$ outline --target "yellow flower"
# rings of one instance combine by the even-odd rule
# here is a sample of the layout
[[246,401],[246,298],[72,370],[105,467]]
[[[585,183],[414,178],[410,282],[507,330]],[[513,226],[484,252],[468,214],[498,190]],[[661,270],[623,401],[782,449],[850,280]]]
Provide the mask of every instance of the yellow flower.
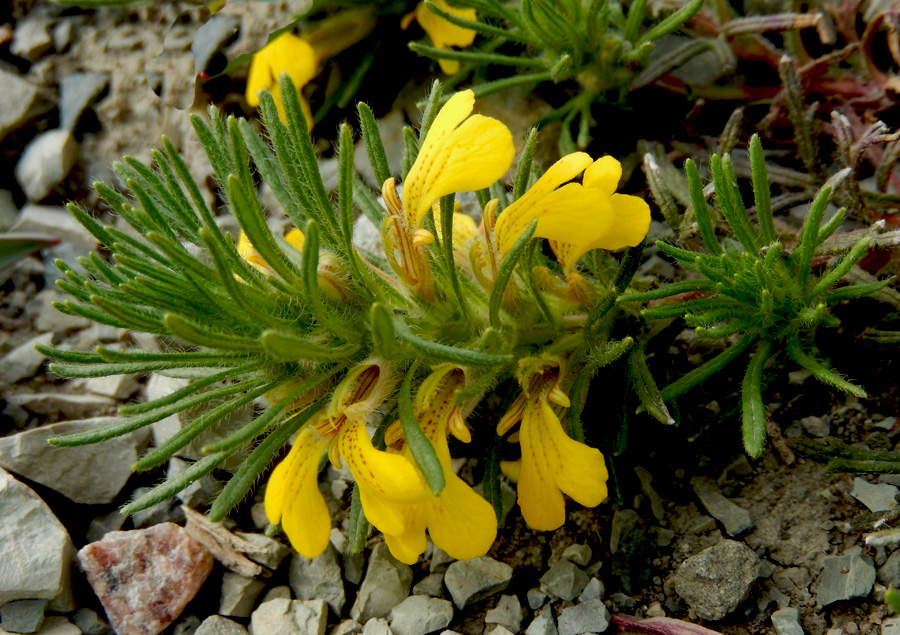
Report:
[[435,238],[421,227],[422,216],[442,197],[456,192],[483,189],[497,181],[508,169],[515,155],[511,132],[498,120],[480,115],[471,115],[474,105],[474,92],[467,90],[456,94],[442,107],[425,137],[418,155],[403,185],[402,200],[397,196],[393,178],[383,184],[382,192],[389,215],[383,227],[385,250],[393,269],[404,283],[414,288],[422,299],[434,298],[427,258],[423,248]]
[[[419,504],[402,506],[405,531],[399,534],[385,533],[385,540],[393,555],[402,562],[414,564],[427,545],[425,533],[427,529],[434,544],[455,559],[468,559],[484,555],[490,548],[496,536],[497,528],[496,516],[491,505],[473,490],[453,471],[447,438],[448,431],[466,443],[471,439],[460,409],[455,402],[455,392],[466,384],[463,371],[451,364],[439,368],[424,381],[416,397],[415,409],[421,428],[433,445],[442,468],[445,480],[445,488],[436,496],[427,490],[424,499]],[[401,452],[412,461],[412,455],[407,445]]]
[[[571,272],[583,254],[595,248],[611,250],[639,244],[647,234],[650,221],[650,208],[640,197],[615,193],[621,174],[621,164],[613,157],[603,157],[594,162],[587,153],[577,152],[561,158],[521,197],[500,213],[495,230],[500,250],[505,254],[535,218],[538,222],[536,235],[550,240],[558,259],[567,272]],[[567,183],[584,171],[582,183]]]
[[[435,48],[444,50],[455,46],[463,48],[471,46],[477,36],[475,31],[453,24],[435,14],[426,7],[421,1],[417,6],[415,12],[415,18],[425,31]],[[477,17],[475,9],[466,9],[453,7],[444,0],[432,0],[435,5],[447,12],[458,17],[474,21]],[[460,69],[461,63],[456,60],[439,59],[438,62],[443,73],[450,75],[457,73]]]
[[557,362],[543,362],[518,376],[522,392],[498,424],[498,434],[504,434],[516,423],[521,421],[518,437],[522,456],[518,471],[518,501],[523,517],[528,525],[535,529],[545,531],[558,529],[565,522],[565,504],[563,492],[584,506],[593,507],[601,503],[607,496],[606,482],[608,475],[603,456],[598,450],[570,438],[563,429],[559,419],[550,402],[567,408],[570,400],[559,387],[560,370]]
[[248,104],[253,107],[259,106],[258,92],[263,89],[269,89],[275,101],[280,118],[285,121],[285,115],[279,87],[279,78],[282,73],[287,73],[297,88],[301,106],[311,129],[313,122],[312,114],[309,104],[302,94],[301,89],[317,75],[318,60],[314,48],[304,39],[286,31],[270,42],[253,56],[250,66],[245,95]]
[[406,522],[399,510],[400,505],[417,503],[424,495],[424,489],[416,469],[406,457],[377,450],[373,445],[366,429],[366,422],[388,396],[396,383],[386,363],[381,360],[370,360],[351,369],[337,387],[327,409],[312,419],[300,433],[287,457],[273,470],[265,495],[266,514],[271,523],[280,523],[295,549],[308,558],[317,557],[327,547],[331,524],[326,504],[318,488],[317,476],[320,458],[326,449],[332,464],[339,468],[343,458],[356,481],[366,518],[383,533],[403,534]]

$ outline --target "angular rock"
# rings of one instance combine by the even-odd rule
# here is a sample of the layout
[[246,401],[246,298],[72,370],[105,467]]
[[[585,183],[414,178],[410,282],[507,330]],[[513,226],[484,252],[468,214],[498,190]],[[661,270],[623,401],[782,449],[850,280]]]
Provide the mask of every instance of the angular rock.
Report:
[[[119,635],[157,635],[174,621],[197,592],[212,570],[213,558],[207,550],[191,539],[181,527],[170,523],[163,523],[147,529],[109,533],[100,541],[88,544],[78,552],[78,559],[91,586],[103,605],[113,627]],[[147,602],[147,598],[153,598],[153,602]]]
[[311,600],[305,601],[281,599],[275,599],[262,604],[252,613],[249,631],[249,635],[324,635],[327,626],[328,610],[327,604],[321,600]]
[[412,571],[410,567],[396,560],[390,553],[386,543],[379,543],[373,549],[369,558],[367,570],[355,602],[350,611],[350,616],[357,621],[364,622],[373,617],[387,617],[392,609],[408,596],[412,582]]
[[[222,489],[222,484],[211,475],[207,474],[194,481],[187,487],[177,494],[176,498],[189,507],[196,509],[209,505]],[[167,480],[178,476],[191,466],[191,462],[173,456],[169,461],[167,473]]]
[[85,608],[81,608],[76,611],[73,617],[74,622],[84,635],[115,635],[111,627],[99,618],[99,616],[92,610]]
[[342,621],[332,629],[329,635],[359,635],[363,630],[363,625],[351,619],[347,619]]
[[293,599],[290,587],[286,585],[280,585],[270,589],[270,590],[266,592],[260,604],[276,599]]
[[194,75],[202,72],[211,75],[219,73],[222,69],[208,68],[214,55],[236,39],[241,25],[241,20],[234,16],[221,13],[213,16],[195,32],[191,47],[194,58]]
[[49,51],[53,44],[52,38],[49,32],[49,21],[43,17],[28,17],[17,24],[9,50],[12,54],[32,62],[38,61],[43,55]]
[[529,606],[532,610],[536,610],[544,605],[548,598],[547,594],[539,588],[532,588],[527,591],[526,598]]
[[873,587],[876,577],[876,571],[871,559],[863,554],[858,553],[839,556],[825,557],[823,570],[813,587],[818,607],[823,607],[838,601],[867,596]]
[[509,565],[485,556],[472,559],[455,562],[448,567],[444,580],[446,586],[452,597],[457,608],[461,609],[475,602],[506,589],[512,578],[513,569]]
[[70,578],[71,565],[74,549],[65,529],[42,500],[29,488],[15,479],[5,470],[0,469],[0,565],[0,604],[22,599],[47,599],[53,601],[51,607],[62,611],[75,609],[71,598]]
[[579,602],[583,602],[594,599],[601,599],[605,592],[605,588],[602,582],[598,578],[594,577],[589,582],[578,598]]
[[68,211],[65,207],[38,205],[27,204],[22,209],[18,221],[10,231],[25,233],[35,233],[55,236],[66,242],[71,243],[90,250],[95,248],[98,242]]
[[19,406],[37,414],[59,414],[73,420],[85,419],[111,409],[117,403],[110,398],[94,395],[56,392],[44,392],[40,393],[19,393],[6,396],[7,403]]
[[0,69],[0,85],[4,86],[0,94],[0,141],[10,133],[22,127],[35,117],[49,110],[53,106],[50,102],[36,86],[27,81],[17,74],[4,69]]
[[391,610],[390,617],[390,627],[394,635],[424,635],[445,627],[449,625],[453,617],[453,607],[449,601],[432,597],[415,595],[407,598]]
[[721,523],[729,536],[736,536],[753,526],[753,522],[748,511],[740,507],[725,497],[710,479],[695,477],[691,479],[694,490],[703,506],[709,514]]
[[93,519],[89,525],[86,537],[88,542],[95,542],[100,540],[107,534],[113,531],[120,531],[126,519],[127,518],[116,509],[106,515]]
[[10,602],[0,607],[0,624],[3,630],[15,633],[36,633],[44,621],[44,615],[48,602],[45,598],[38,600],[21,600]]
[[817,416],[808,416],[801,419],[800,422],[801,426],[812,436],[820,438],[824,438],[830,435],[830,425],[827,420]]
[[260,553],[248,553],[247,557],[256,562],[274,570],[279,568],[283,560],[290,553],[291,549],[279,541],[263,534],[247,533],[238,531],[234,534],[244,540],[261,549]]
[[491,626],[486,626],[484,631],[484,635],[515,635],[512,631],[501,625],[493,625]]
[[726,540],[689,558],[681,564],[671,580],[672,586],[678,594],[701,618],[715,621],[719,620],[732,611],[748,596],[752,583],[756,579],[759,568],[759,557],[744,544],[734,541]]
[[11,384],[35,375],[47,358],[35,349],[35,345],[51,346],[53,338],[53,333],[45,333],[27,341],[9,352],[0,362],[0,381]]
[[113,438],[101,444],[79,446],[62,450],[49,444],[48,439],[54,436],[73,434],[96,429],[110,423],[113,418],[100,418],[51,424],[6,437],[0,438],[0,466],[57,491],[75,502],[85,504],[105,504],[113,501],[132,474],[131,466],[138,458],[138,439],[132,434]]
[[552,608],[548,606],[539,611],[537,615],[525,630],[525,635],[558,635],[557,627],[553,615]]
[[804,635],[804,632],[799,622],[799,612],[797,608],[784,608],[776,611],[772,614],[772,622],[777,635]]
[[[298,553],[294,554],[290,565],[289,582],[295,596],[301,600],[322,599],[327,603],[335,615],[340,616],[346,599],[341,568],[338,559],[338,555],[333,545],[329,544],[325,551],[318,557],[311,559],[306,558]],[[409,585],[405,586],[408,594]],[[372,566],[370,560],[370,572]]]
[[[166,499],[149,507],[135,512],[130,515],[133,527],[140,529],[163,523],[180,523],[184,521],[185,517],[183,511],[175,499]],[[134,489],[130,497],[130,501],[135,501],[151,491],[151,487],[141,487]]]
[[55,616],[46,618],[38,635],[83,635],[79,628],[64,617],[58,616]]
[[885,483],[873,484],[860,477],[855,477],[853,483],[853,487],[851,491],[851,495],[865,505],[870,511],[875,512],[887,511],[894,508],[898,505],[896,497],[900,491],[896,486]]
[[562,552],[561,557],[581,567],[587,566],[590,562],[592,555],[592,550],[589,545],[574,544],[569,546]]
[[887,587],[900,587],[900,551],[894,551],[887,559],[882,566],[878,568],[877,575],[877,580]]
[[37,202],[43,199],[66,177],[78,158],[79,145],[69,130],[55,129],[39,134],[24,149],[15,168],[16,179],[30,201]]
[[[881,635],[900,635],[900,618],[891,618],[883,622],[881,626]],[[841,630],[841,635],[843,632]]]
[[14,201],[12,191],[0,189],[0,231],[4,231],[13,226],[18,218],[19,210]]
[[540,579],[542,589],[546,592],[566,601],[572,601],[584,590],[590,580],[587,574],[570,560],[564,559],[559,561],[548,570]]
[[525,616],[525,611],[521,605],[516,595],[502,595],[495,608],[488,610],[485,619],[485,624],[501,624],[513,632],[516,633],[520,631],[522,622]]
[[412,595],[423,595],[440,598],[443,597],[443,582],[444,574],[440,573],[434,573],[428,575],[412,587]]
[[77,128],[80,119],[85,110],[92,106],[108,88],[110,77],[107,73],[99,72],[84,72],[68,75],[62,79],[60,87],[60,128],[73,131]]
[[392,631],[389,626],[387,621],[382,618],[376,618],[366,621],[366,622],[361,635],[393,635]]
[[558,626],[558,635],[578,635],[586,633],[601,633],[606,631],[610,622],[610,614],[600,599],[579,604],[562,610],[559,615]]
[[219,614],[224,616],[241,617],[249,617],[257,599],[266,585],[261,581],[231,572],[224,572],[220,595]]
[[85,380],[85,388],[92,393],[110,397],[117,400],[122,400],[126,399],[135,393],[138,389],[140,385],[135,377],[131,375],[112,375],[114,376],[98,377],[89,378]]
[[201,623],[199,618],[193,615],[190,615],[178,621],[172,629],[172,635],[194,635],[197,629],[198,630]]
[[205,619],[194,633],[194,635],[248,635],[247,629],[237,623],[219,615],[213,615]]

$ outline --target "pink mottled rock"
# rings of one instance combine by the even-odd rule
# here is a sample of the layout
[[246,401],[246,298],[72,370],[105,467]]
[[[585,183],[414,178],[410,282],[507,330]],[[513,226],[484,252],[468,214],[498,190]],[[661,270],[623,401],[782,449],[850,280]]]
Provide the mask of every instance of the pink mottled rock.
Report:
[[143,530],[109,532],[99,541],[87,545],[78,552],[77,557],[91,585],[104,607],[112,625],[119,635],[157,635],[173,622],[197,592],[210,573],[213,565],[213,558],[207,549],[189,537],[181,527],[171,523],[162,523]]

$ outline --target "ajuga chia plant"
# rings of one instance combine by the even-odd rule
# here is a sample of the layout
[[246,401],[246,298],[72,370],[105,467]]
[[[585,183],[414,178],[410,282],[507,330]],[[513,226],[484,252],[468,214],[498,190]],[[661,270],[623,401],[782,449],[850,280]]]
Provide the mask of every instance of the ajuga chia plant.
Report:
[[[473,89],[478,97],[520,85],[532,85],[546,81],[557,83],[573,80],[578,87],[577,93],[541,121],[563,119],[563,131],[560,148],[586,147],[590,139],[591,107],[595,101],[617,103],[626,99],[631,81],[645,69],[655,41],[683,26],[701,7],[703,0],[691,0],[649,28],[645,28],[647,0],[634,0],[625,14],[620,3],[603,0],[520,0],[510,3],[497,0],[453,0],[452,5],[478,11],[477,21],[461,17],[429,0],[425,0],[423,6],[447,22],[485,36],[483,43],[477,49],[460,51],[413,42],[409,46],[415,52],[435,59],[459,62],[463,65],[456,77],[462,78],[478,67],[503,66],[515,70],[515,74],[476,85]],[[706,49],[704,44],[681,55],[680,64]],[[578,131],[574,141],[569,128],[575,124]],[[498,52],[499,48],[508,45],[514,48],[508,52]]]
[[[596,506],[606,498],[606,468],[600,451],[585,444],[579,414],[592,373],[628,350],[632,339],[609,340],[615,297],[625,290],[638,262],[651,213],[643,199],[615,193],[622,167],[610,156],[595,161],[582,152],[564,157],[539,178],[532,174],[533,131],[519,160],[512,193],[497,182],[515,158],[511,134],[500,121],[471,113],[475,101],[471,90],[455,94],[439,109],[439,84],[430,95],[419,136],[407,128],[402,193],[398,195],[371,110],[359,105],[362,134],[382,190],[384,205],[353,175],[353,132],[343,124],[338,135],[339,184],[335,201],[326,193],[296,89],[286,74],[279,80],[285,123],[270,92],[259,93],[268,145],[245,120],[192,117],[193,125],[220,182],[225,201],[243,230],[236,238],[222,232],[177,151],[165,140],[152,168],[129,158],[115,167],[131,194],[127,197],[100,183],[95,187],[102,198],[138,235],[102,225],[74,204],[69,209],[111,252],[109,262],[96,254],[80,261],[89,276],[57,262],[66,277],[58,284],[74,297],[57,308],[106,324],[158,334],[173,343],[165,353],[99,347],[95,353],[40,349],[60,361],[51,368],[67,378],[154,372],[192,378],[187,386],[157,400],[121,407],[122,419],[107,428],[51,440],[60,447],[99,442],[206,403],[209,408],[135,463],[137,471],[159,466],[235,409],[262,400],[266,409],[244,426],[202,447],[206,455],[181,474],[125,507],[126,514],[168,498],[245,447],[252,449],[212,506],[209,517],[220,522],[292,441],[291,450],[271,473],[264,503],[271,523],[280,523],[297,550],[312,558],[326,548],[332,523],[316,480],[323,457],[349,468],[356,481],[351,504],[351,547],[362,549],[368,521],[382,532],[392,552],[403,562],[414,562],[426,547],[426,528],[435,544],[458,559],[483,555],[493,543],[497,528],[500,469],[518,476],[519,503],[527,523],[540,530],[556,529],[565,521],[564,493],[585,505]],[[472,446],[468,453],[485,459],[484,499],[452,471],[448,435]],[[271,187],[295,228],[286,234],[271,232],[257,194],[253,171]],[[352,243],[355,205],[383,231],[385,256],[365,251]],[[510,406],[472,431],[465,422],[476,405],[497,388]],[[483,225],[455,210],[454,193],[476,188]],[[500,464],[501,438],[520,444],[522,460]],[[617,269],[614,258],[596,249],[629,248]],[[548,239],[559,263],[543,257],[539,237]],[[600,274],[578,273],[578,260],[592,250],[586,262]],[[565,431],[559,414],[571,405],[568,427]]]
[[[683,318],[701,338],[733,340],[722,353],[660,390],[663,402],[676,398],[747,353],[750,357],[741,385],[743,441],[748,454],[759,457],[765,446],[767,416],[762,396],[765,362],[782,348],[788,357],[822,382],[859,397],[866,397],[864,389],[843,378],[815,353],[814,336],[818,326],[835,327],[840,322],[829,310],[830,304],[866,296],[887,286],[891,278],[864,284],[837,285],[868,250],[870,239],[865,236],[820,274],[812,265],[817,248],[838,229],[846,214],[842,208],[825,222],[824,215],[835,185],[848,175],[846,169],[833,176],[817,193],[796,244],[785,244],[775,232],[765,163],[759,137],[753,136],[749,148],[757,226],[753,223],[743,202],[729,155],[711,157],[710,168],[717,206],[730,233],[721,243],[717,236],[713,213],[704,194],[699,171],[692,160],[685,161],[685,171],[696,223],[706,252],[684,249],[659,241],[659,249],[697,277],[666,285],[651,291],[620,296],[619,302],[661,302],[643,309],[641,314],[648,320]],[[670,193],[661,206],[674,200]],[[660,194],[660,181],[653,191]]]

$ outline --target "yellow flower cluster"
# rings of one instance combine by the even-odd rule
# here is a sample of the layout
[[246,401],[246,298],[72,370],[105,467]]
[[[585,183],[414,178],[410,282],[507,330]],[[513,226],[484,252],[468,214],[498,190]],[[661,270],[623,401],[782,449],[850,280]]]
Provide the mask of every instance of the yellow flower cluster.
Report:
[[[434,368],[415,394],[414,411],[420,427],[434,448],[446,482],[439,494],[429,490],[397,423],[386,430],[384,450],[376,449],[367,430],[392,394],[401,372],[387,359],[371,358],[352,368],[335,388],[329,402],[299,434],[288,456],[273,472],[264,498],[269,522],[281,524],[297,551],[312,558],[326,548],[332,523],[317,483],[318,466],[324,452],[335,467],[345,463],[356,480],[365,517],[384,534],[387,545],[399,560],[412,564],[426,548],[426,530],[434,544],[456,559],[486,554],[496,536],[497,520],[492,507],[452,470],[448,434],[465,443],[472,438],[464,419],[475,403],[458,403],[460,392],[467,387],[467,368],[449,363]],[[536,235],[549,240],[567,276],[574,273],[579,258],[593,248],[613,249],[640,244],[648,230],[650,215],[648,204],[636,197],[614,193],[621,175],[621,165],[609,156],[593,161],[587,154],[577,153],[561,158],[522,196],[495,216],[497,200],[486,205],[481,227],[461,213],[454,214],[454,256],[475,281],[490,288],[499,264],[528,226],[536,220]],[[380,271],[384,279],[394,280],[399,289],[427,303],[436,299],[426,249],[435,238],[422,224],[429,209],[439,216],[437,201],[448,194],[486,188],[505,175],[514,158],[512,135],[499,120],[474,114],[474,93],[465,90],[451,97],[435,118],[398,196],[393,178],[384,183],[383,192],[388,213],[383,230],[386,254],[397,278]],[[569,406],[565,358],[545,356],[522,358],[516,377],[522,392],[498,423],[497,434],[505,435],[518,423],[519,429],[509,437],[521,445],[521,461],[504,465],[504,472],[518,479],[518,501],[525,521],[536,530],[554,530],[563,524],[565,515],[564,493],[585,506],[596,506],[606,498],[607,472],[601,452],[567,436],[557,413]],[[239,252],[256,267],[268,266],[244,243]],[[285,237],[298,251],[303,249],[302,235],[292,233]]]

